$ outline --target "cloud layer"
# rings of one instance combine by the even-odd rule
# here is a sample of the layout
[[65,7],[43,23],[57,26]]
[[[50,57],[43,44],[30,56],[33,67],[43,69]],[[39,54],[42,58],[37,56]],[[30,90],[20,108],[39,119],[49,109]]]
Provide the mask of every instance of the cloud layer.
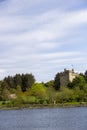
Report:
[[87,51],[86,53],[87,43],[86,45],[87,38],[86,33],[87,35],[87,12],[86,1],[84,0],[76,0],[70,1],[66,0],[66,3],[63,2],[63,0],[53,1],[39,0],[35,0],[34,2],[31,0],[20,0],[22,1],[14,0],[3,0],[0,4],[0,77],[1,79],[8,75],[13,75],[17,73],[32,73],[34,74],[37,81],[47,81],[53,79],[56,73],[63,70],[64,68],[71,69],[71,67],[72,63],[76,71],[80,71],[82,72],[86,70],[87,66]]

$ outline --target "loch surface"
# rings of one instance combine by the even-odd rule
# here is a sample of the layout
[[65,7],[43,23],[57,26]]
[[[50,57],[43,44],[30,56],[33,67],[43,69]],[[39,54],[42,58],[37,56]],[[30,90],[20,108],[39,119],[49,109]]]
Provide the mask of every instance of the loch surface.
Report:
[[31,109],[13,110],[0,110],[0,130],[87,130],[87,107],[77,107],[75,108],[51,108],[35,109]]

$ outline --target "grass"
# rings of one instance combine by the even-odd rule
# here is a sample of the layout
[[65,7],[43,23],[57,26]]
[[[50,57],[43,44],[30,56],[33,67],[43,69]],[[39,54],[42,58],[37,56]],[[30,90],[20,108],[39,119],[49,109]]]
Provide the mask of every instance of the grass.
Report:
[[40,108],[55,108],[62,107],[60,108],[65,107],[81,107],[79,106],[83,107],[81,106],[87,106],[87,102],[70,102],[62,103],[58,103],[54,105],[55,104],[45,104],[47,105],[43,104],[18,104],[14,106],[11,101],[3,101],[5,102],[1,101],[0,102],[0,109],[5,110],[19,109],[28,108],[26,109]]

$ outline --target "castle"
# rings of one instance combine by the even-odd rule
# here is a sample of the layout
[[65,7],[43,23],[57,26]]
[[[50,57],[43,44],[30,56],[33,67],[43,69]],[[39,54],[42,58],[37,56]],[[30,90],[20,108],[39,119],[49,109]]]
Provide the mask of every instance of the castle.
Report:
[[60,75],[60,86],[67,86],[69,82],[72,82],[74,78],[78,76],[78,74],[74,72],[74,69],[70,70],[68,70],[64,69],[64,72],[61,72]]

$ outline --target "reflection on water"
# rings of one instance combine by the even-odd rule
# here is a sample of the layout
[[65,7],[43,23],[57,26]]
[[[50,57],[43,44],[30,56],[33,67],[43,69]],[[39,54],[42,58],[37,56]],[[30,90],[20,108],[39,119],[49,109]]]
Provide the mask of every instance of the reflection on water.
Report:
[[57,108],[41,109],[34,109],[26,110],[28,109],[18,110],[10,110],[6,111],[0,110],[0,130],[87,130],[87,108],[85,107],[80,107],[76,108]]

